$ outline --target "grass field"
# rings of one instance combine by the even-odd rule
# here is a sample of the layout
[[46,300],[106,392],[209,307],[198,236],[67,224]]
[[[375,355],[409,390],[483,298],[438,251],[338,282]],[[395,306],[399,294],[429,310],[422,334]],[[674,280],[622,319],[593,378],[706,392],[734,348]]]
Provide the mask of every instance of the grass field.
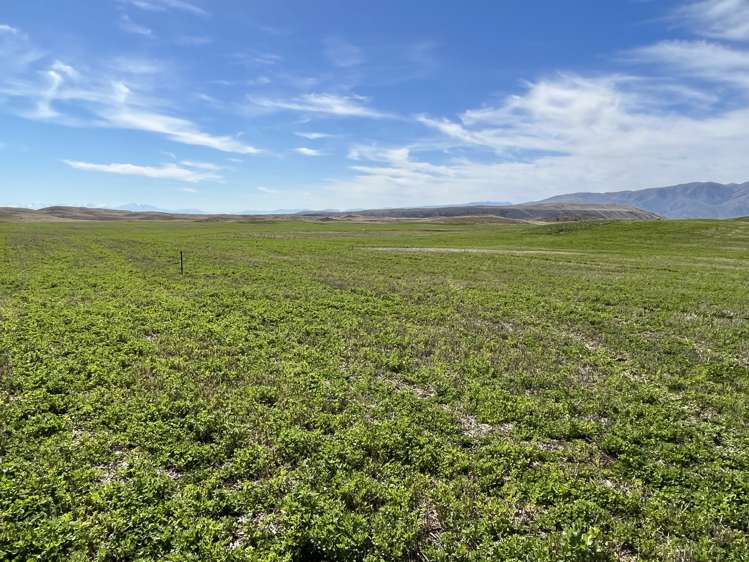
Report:
[[[748,560],[749,548],[749,222],[732,221],[622,222],[545,225],[276,222],[242,223],[0,223],[0,560],[425,560]],[[179,275],[178,250],[185,250],[185,275]]]

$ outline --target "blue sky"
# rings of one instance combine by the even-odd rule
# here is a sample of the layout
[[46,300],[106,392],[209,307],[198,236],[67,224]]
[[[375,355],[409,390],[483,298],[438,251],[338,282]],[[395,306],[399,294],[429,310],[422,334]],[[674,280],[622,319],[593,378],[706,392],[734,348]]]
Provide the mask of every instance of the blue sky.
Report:
[[231,212],[285,208],[352,208],[455,203],[484,200],[529,201],[569,191],[631,189],[693,181],[744,182],[749,174],[749,0],[466,0],[462,1],[276,0],[269,2],[230,0],[23,0],[0,5],[0,205],[39,207],[54,204],[117,206],[133,202],[172,209],[190,208]]

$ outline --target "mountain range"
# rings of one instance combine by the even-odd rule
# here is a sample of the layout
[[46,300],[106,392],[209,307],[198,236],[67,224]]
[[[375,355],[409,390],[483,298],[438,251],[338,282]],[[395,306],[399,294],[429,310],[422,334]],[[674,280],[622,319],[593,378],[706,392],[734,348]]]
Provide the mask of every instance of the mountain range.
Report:
[[656,220],[661,218],[656,214],[620,204],[605,205],[593,204],[527,204],[506,206],[478,205],[464,205],[441,207],[428,207],[364,210],[352,212],[330,211],[314,211],[290,214],[282,213],[272,215],[168,213],[148,210],[133,211],[118,209],[56,206],[40,209],[0,208],[0,220],[42,221],[91,220],[164,220],[221,221],[284,219],[303,218],[313,220],[355,220],[360,221],[405,220],[470,220],[514,222],[546,222],[588,220]]
[[49,207],[44,209],[0,208],[0,218],[11,218],[27,220],[158,220],[180,219],[185,220],[215,219],[234,220],[245,218],[296,216],[312,218],[351,218],[372,219],[395,218],[416,219],[470,217],[495,217],[508,220],[569,220],[615,218],[623,219],[684,218],[728,218],[749,217],[749,182],[741,184],[723,184],[711,182],[696,182],[672,186],[637,190],[605,192],[581,192],[555,196],[538,202],[514,205],[501,201],[481,201],[455,205],[436,205],[408,208],[335,210],[278,209],[271,211],[246,211],[234,214],[214,214],[198,209],[184,209],[174,210],[133,203],[113,209],[103,209],[91,207]]
[[656,220],[661,218],[659,215],[624,204],[554,203],[529,203],[514,205],[493,205],[473,204],[403,208],[392,208],[334,212],[322,211],[312,211],[300,213],[295,216],[320,219],[348,219],[381,220],[397,219],[448,220],[464,218],[490,218],[508,221],[532,221],[544,222],[590,220]]
[[[749,182],[741,184],[724,184],[713,182],[694,182],[685,184],[636,190],[601,192],[582,192],[559,195],[537,202],[543,204],[585,204],[625,206],[632,207],[668,218],[731,218],[749,216]],[[425,205],[417,208],[424,210],[416,213],[416,208],[408,209],[388,209],[384,214],[382,210],[348,209],[341,211],[334,209],[327,209],[319,211],[304,209],[278,209],[270,211],[247,210],[238,214],[245,215],[288,215],[295,214],[318,215],[334,215],[340,213],[392,215],[403,215],[404,210],[411,216],[435,216],[433,209],[454,209],[464,207],[472,207],[470,212],[463,211],[464,214],[478,215],[487,214],[486,209],[494,207],[510,207],[511,203],[504,201],[479,201],[456,205]],[[210,214],[205,211],[194,209],[171,210],[136,204],[128,204],[117,209],[139,212],[157,212],[183,214]],[[448,215],[456,211],[447,211]]]
[[624,204],[655,213],[668,218],[733,218],[749,215],[749,182],[741,184],[723,184],[711,182],[696,182],[665,187],[636,190],[597,193],[589,192],[574,193],[556,196],[540,201],[545,203]]

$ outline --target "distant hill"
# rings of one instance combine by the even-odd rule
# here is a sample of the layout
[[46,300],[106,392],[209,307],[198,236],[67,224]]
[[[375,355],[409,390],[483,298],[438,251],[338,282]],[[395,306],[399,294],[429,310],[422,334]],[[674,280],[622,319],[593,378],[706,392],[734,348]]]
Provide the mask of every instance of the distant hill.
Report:
[[584,192],[561,195],[545,199],[540,203],[565,203],[626,204],[671,218],[732,218],[749,215],[749,182],[742,184],[724,184],[708,182],[702,182],[639,190],[598,193]]
[[38,210],[37,213],[48,215],[59,219],[76,220],[168,220],[181,217],[178,214],[172,213],[149,211],[135,211],[86,207],[53,206],[44,208]]
[[205,211],[198,209],[167,209],[156,207],[151,205],[134,203],[119,206],[114,210],[123,210],[135,212],[157,212],[166,213],[189,214],[209,214]]
[[53,206],[37,210],[14,208],[0,208],[0,220],[28,221],[135,220],[163,220],[222,221],[284,219],[298,218],[314,220],[473,220],[485,221],[489,219],[516,222],[533,221],[546,222],[586,220],[653,220],[661,218],[656,214],[620,204],[607,205],[595,204],[523,204],[502,206],[490,205],[460,205],[454,206],[382,209],[351,211],[307,211],[299,213],[257,214],[212,214],[168,213],[164,212],[115,210],[86,207]]
[[514,204],[509,201],[501,201],[487,200],[485,201],[481,201],[469,202],[464,205],[468,206],[506,206]]
[[462,205],[439,207],[398,208],[365,210],[354,212],[302,212],[297,216],[315,218],[414,219],[438,219],[464,217],[493,217],[521,221],[561,221],[615,219],[642,220],[653,220],[661,218],[657,214],[637,209],[628,205],[616,204],[550,204],[537,203],[533,204],[507,205]]
[[285,209],[263,210],[257,210],[253,209],[245,210],[240,211],[239,214],[244,215],[249,215],[253,216],[258,215],[286,215],[295,214],[306,211],[309,209],[295,208],[290,209]]
[[18,222],[35,222],[42,221],[47,222],[61,220],[66,220],[66,219],[53,216],[34,209],[15,207],[0,207],[0,220]]

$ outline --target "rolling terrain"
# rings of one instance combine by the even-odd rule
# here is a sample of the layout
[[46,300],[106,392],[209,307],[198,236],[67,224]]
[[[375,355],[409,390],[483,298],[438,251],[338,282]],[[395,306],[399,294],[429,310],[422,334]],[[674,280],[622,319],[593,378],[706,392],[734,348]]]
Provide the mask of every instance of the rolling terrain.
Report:
[[638,190],[597,193],[584,192],[561,195],[546,199],[541,203],[560,204],[623,204],[643,209],[670,218],[735,218],[749,214],[749,182],[742,184],[723,184],[708,182],[697,182],[673,186]]
[[[122,221],[2,222],[0,235],[0,560],[446,561],[525,560],[747,560],[749,546],[749,223],[738,221],[603,221],[532,224],[359,223],[288,220],[253,222]],[[179,275],[179,249],[185,252],[185,275]]]
[[546,222],[588,220],[653,220],[661,218],[655,214],[619,204],[554,204],[490,205],[471,204],[459,206],[380,209],[341,212],[335,211],[310,211],[288,214],[267,215],[170,213],[157,211],[136,211],[78,207],[54,206],[37,210],[13,208],[0,208],[0,220],[42,221],[49,220],[143,220],[222,221],[261,220],[284,218],[295,219],[381,220],[440,219],[475,217],[493,217],[507,221],[531,221]]
[[305,217],[353,218],[388,219],[426,219],[468,217],[496,217],[510,220],[547,222],[587,220],[654,220],[661,218],[654,213],[643,211],[627,205],[617,204],[590,204],[586,203],[560,204],[551,203],[549,204],[527,204],[498,206],[477,204],[461,206],[400,208],[366,210],[355,212],[326,213],[308,212],[299,214]]

